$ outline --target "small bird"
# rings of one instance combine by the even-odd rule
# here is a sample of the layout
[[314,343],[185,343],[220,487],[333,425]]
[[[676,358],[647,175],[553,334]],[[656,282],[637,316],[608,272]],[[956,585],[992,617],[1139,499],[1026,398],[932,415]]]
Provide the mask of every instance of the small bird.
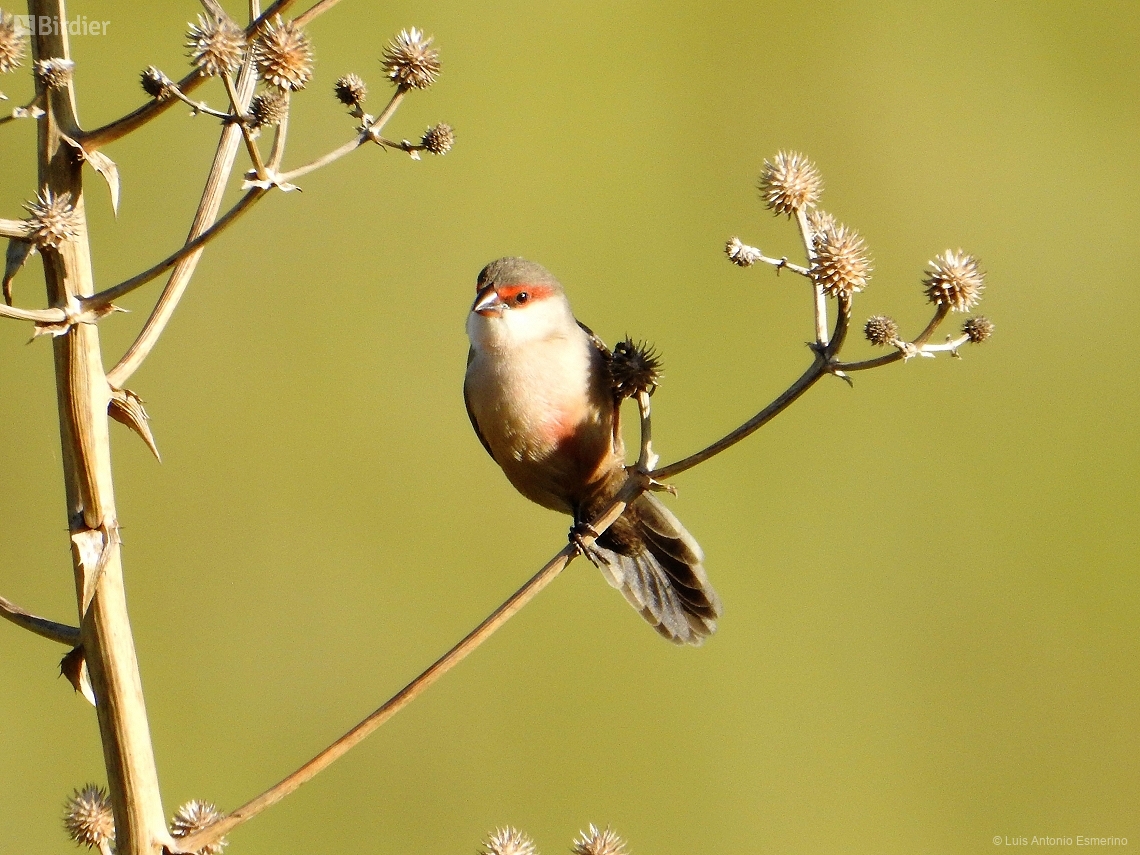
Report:
[[[477,276],[477,295],[465,325],[471,344],[464,386],[466,407],[477,436],[511,483],[525,497],[546,508],[573,515],[576,526],[587,525],[611,503],[626,481],[625,452],[619,427],[620,404],[609,375],[609,351],[591,331],[576,320],[560,282],[540,264],[510,256],[490,263]],[[701,548],[676,518],[655,496],[644,492],[586,553],[607,579],[661,635],[678,644],[699,644],[714,631],[722,606],[705,573]]]

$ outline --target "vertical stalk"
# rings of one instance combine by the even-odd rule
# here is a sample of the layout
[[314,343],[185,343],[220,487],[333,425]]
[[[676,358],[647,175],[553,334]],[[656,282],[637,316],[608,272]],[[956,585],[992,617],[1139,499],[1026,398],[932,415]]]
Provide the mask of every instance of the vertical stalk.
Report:
[[[121,855],[151,855],[168,839],[137,662],[127,611],[118,541],[108,433],[108,407],[111,391],[103,370],[98,329],[94,324],[78,324],[54,339],[54,357],[68,519],[81,624],[81,641],[97,701],[97,714],[116,826],[117,852]],[[79,136],[72,85],[46,92],[37,78],[37,91],[44,96],[46,114],[38,123],[38,185],[56,194],[69,193],[79,221],[79,237],[42,251],[49,304],[57,308],[94,291],[82,187],[81,162],[74,148],[62,138]],[[32,37],[33,59],[69,58],[64,0],[29,0],[29,12],[39,24]]]

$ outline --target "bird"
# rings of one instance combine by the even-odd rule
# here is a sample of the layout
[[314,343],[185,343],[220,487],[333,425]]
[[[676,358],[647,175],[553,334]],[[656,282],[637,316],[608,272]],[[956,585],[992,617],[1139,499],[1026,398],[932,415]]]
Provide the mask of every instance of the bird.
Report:
[[[620,427],[620,402],[609,372],[610,352],[599,338],[575,318],[561,283],[542,265],[517,257],[503,257],[486,265],[477,277],[477,293],[466,322],[470,348],[464,384],[466,410],[480,442],[519,493],[541,506],[573,516],[575,527],[586,526],[609,506],[628,479]],[[677,644],[699,645],[714,632],[723,607],[704,570],[702,549],[676,517],[655,495],[645,492],[628,505],[623,515],[583,551],[608,580],[659,634]]]

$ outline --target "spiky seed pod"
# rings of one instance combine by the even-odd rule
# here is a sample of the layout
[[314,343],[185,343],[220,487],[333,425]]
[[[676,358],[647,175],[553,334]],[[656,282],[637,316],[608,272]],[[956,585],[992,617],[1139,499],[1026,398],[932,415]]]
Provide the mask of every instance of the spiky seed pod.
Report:
[[984,290],[984,274],[977,259],[960,249],[956,251],[947,250],[930,262],[931,269],[927,271],[923,283],[929,302],[942,306],[948,306],[954,311],[967,311],[978,303]]
[[430,47],[433,38],[424,36],[423,32],[414,27],[409,30],[403,30],[393,38],[385,49],[381,61],[386,76],[398,87],[407,88],[426,89],[434,83],[440,71],[439,51]]
[[284,22],[278,17],[275,24],[268,25],[255,44],[255,60],[259,76],[265,82],[286,91],[295,91],[305,88],[312,74],[313,56],[311,41],[308,36],[294,21]]
[[334,93],[340,102],[349,107],[359,107],[363,105],[367,95],[367,89],[363,80],[357,74],[351,73],[339,78],[334,85]]
[[609,373],[614,394],[620,398],[631,398],[642,392],[652,393],[660,382],[661,376],[661,361],[653,347],[647,342],[636,343],[628,337],[615,346],[608,364]]
[[579,838],[574,841],[572,849],[574,855],[626,855],[625,842],[614,832],[609,828],[599,831],[592,823],[587,831],[581,832]]
[[197,24],[191,24],[188,32],[186,45],[192,65],[208,76],[216,76],[234,71],[241,64],[247,45],[245,31],[229,18],[199,15]]
[[828,296],[837,297],[842,295],[849,297],[865,288],[872,269],[864,240],[855,232],[841,223],[820,233],[814,241],[815,257],[809,272],[814,282],[821,287]]
[[20,66],[24,57],[26,47],[24,37],[17,26],[16,17],[0,10],[0,73],[7,73]]
[[166,94],[167,88],[171,82],[167,76],[160,70],[154,66],[149,66],[140,74],[140,82],[145,92],[152,97],[157,99],[162,97]]
[[35,200],[25,203],[24,207],[30,215],[28,222],[31,228],[28,240],[37,246],[55,248],[59,247],[63,242],[76,239],[79,235],[80,219],[71,202],[71,194],[66,192],[57,196],[50,190],[44,190]]
[[439,155],[446,154],[454,146],[455,135],[451,126],[445,123],[439,123],[426,131],[422,138],[421,143],[429,153]]
[[976,316],[970,318],[965,321],[962,328],[963,334],[967,335],[970,341],[974,343],[980,343],[985,341],[994,333],[994,324],[987,318],[983,316]]
[[278,125],[287,117],[289,109],[289,99],[283,92],[267,92],[255,96],[250,103],[249,111],[254,127],[270,127]]
[[750,267],[763,255],[759,249],[745,244],[737,237],[733,237],[726,242],[725,249],[725,254],[731,262],[741,267]]
[[763,171],[759,180],[759,190],[766,206],[777,214],[786,214],[790,217],[797,211],[807,205],[816,204],[822,190],[822,179],[818,170],[802,153],[781,151],[771,160],[765,160]]
[[68,835],[78,844],[92,848],[112,843],[115,838],[115,829],[112,811],[107,793],[95,784],[89,784],[77,791],[66,800],[63,822]]
[[811,230],[813,243],[822,233],[833,230],[838,226],[834,216],[827,212],[817,208],[813,208],[808,214],[808,223]]
[[535,844],[526,834],[512,827],[508,826],[490,833],[479,851],[480,855],[536,855]]
[[45,88],[51,90],[63,88],[69,84],[72,79],[75,64],[71,59],[51,58],[35,62],[34,72],[37,79],[41,81]]
[[877,315],[868,319],[864,327],[864,335],[869,342],[876,346],[885,346],[898,340],[899,329],[897,323],[891,317],[883,315]]
[[[202,830],[216,822],[222,818],[222,813],[212,804],[202,800],[193,800],[182,805],[176,812],[171,822],[171,834],[176,838],[182,838]],[[197,851],[196,855],[220,855],[228,842],[224,836],[219,840]]]

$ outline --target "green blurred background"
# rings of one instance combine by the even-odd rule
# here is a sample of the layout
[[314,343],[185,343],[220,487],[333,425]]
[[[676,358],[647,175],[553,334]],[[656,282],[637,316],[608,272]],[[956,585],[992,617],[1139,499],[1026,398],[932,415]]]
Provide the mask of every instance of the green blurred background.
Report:
[[[464,321],[480,266],[505,253],[541,260],[565,282],[579,316],[610,342],[628,333],[659,346],[668,376],[655,398],[656,449],[672,461],[737,425],[782,390],[808,364],[809,300],[799,279],[727,264],[721,249],[730,236],[797,258],[795,227],[761,208],[754,185],[764,158],[785,147],[807,152],[825,175],[824,206],[866,235],[877,271],[855,314],[892,313],[912,335],[929,315],[919,284],[924,263],[942,249],[964,247],[984,260],[995,338],[955,359],[921,360],[822,385],[750,441],[679,479],[673,507],[700,541],[727,613],[704,649],[675,649],[656,636],[586,562],[578,562],[468,661],[331,770],[233,835],[230,852],[472,853],[488,829],[511,822],[555,854],[587,823],[612,824],[636,853],[971,853],[995,850],[994,836],[1140,836],[1140,582],[1137,577],[1137,356],[1132,334],[1140,203],[1140,8],[1129,2],[950,2],[470,3],[345,2],[315,23],[316,79],[294,102],[288,165],[298,165],[348,139],[354,125],[329,92],[337,76],[355,70],[371,84],[374,110],[387,98],[377,59],[391,34],[415,24],[437,37],[445,69],[436,87],[407,99],[388,131],[413,140],[438,120],[456,126],[455,150],[420,162],[371,147],[301,180],[304,194],[273,195],[211,249],[159,347],[129,385],[147,401],[164,463],[118,425],[113,440],[129,596],[167,811],[194,797],[232,809],[287,773],[393,693],[514,590],[563,543],[568,521],[519,498],[476,442],[463,409]],[[0,323],[2,594],[39,613],[74,621],[49,345],[18,323]],[[0,852],[70,851],[59,825],[60,804],[73,787],[104,779],[93,712],[55,673],[63,649],[3,624],[0,660]],[[98,282],[110,286],[168,253],[184,236],[217,135],[217,122],[179,108],[108,151],[124,174],[117,221],[93,172],[88,194]],[[151,63],[178,77],[193,3],[101,2],[71,5],[69,14],[110,21],[108,36],[72,39],[81,120],[93,127],[139,104],[138,72]],[[31,122],[0,128],[0,215],[12,218],[35,192]],[[127,347],[159,288],[155,282],[100,325],[109,359]],[[30,269],[16,283],[22,305],[42,303],[41,275]],[[31,90],[23,74],[0,80],[15,104]],[[856,335],[846,355],[872,353]]]

